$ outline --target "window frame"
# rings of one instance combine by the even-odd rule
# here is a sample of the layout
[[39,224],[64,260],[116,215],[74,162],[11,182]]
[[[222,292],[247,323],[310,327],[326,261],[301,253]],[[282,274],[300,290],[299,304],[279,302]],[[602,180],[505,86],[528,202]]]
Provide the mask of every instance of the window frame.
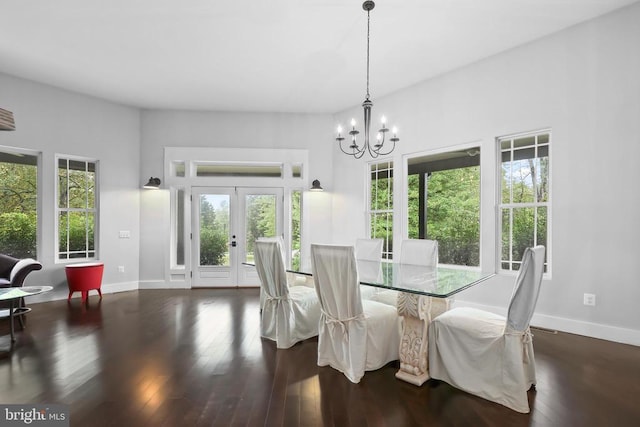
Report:
[[[98,159],[72,155],[55,154],[54,173],[55,196],[53,201],[54,205],[54,262],[58,264],[97,260],[99,259],[99,203],[100,197],[99,178],[100,174],[99,169],[99,163]],[[73,161],[85,163],[85,173],[88,171],[87,166],[90,162],[94,164],[94,199],[93,208],[88,207],[88,199],[85,200],[85,207],[82,208],[60,207],[60,197],[59,164],[61,160],[67,161],[67,170],[69,170],[69,162]],[[87,214],[93,214],[94,222],[93,237],[94,241],[93,250],[89,250],[88,246],[84,251],[69,251],[69,243],[69,237],[67,234],[67,251],[60,251],[60,225],[59,221],[61,212],[83,212]],[[84,252],[85,257],[71,257],[72,253],[81,253]],[[88,237],[88,229],[85,229],[85,241]],[[64,253],[68,254],[66,258],[59,257]],[[90,252],[93,252],[93,256],[88,256]]]
[[[534,245],[538,245],[537,220],[539,208],[546,208],[546,224],[545,263],[544,278],[551,278],[552,266],[551,258],[552,236],[552,189],[553,185],[552,172],[552,159],[553,137],[551,128],[543,128],[537,130],[517,133],[496,137],[496,200],[497,204],[496,215],[496,268],[499,273],[516,275],[520,269],[512,269],[515,264],[520,265],[521,261],[512,260],[513,251],[509,249],[509,260],[505,261],[502,258],[503,246],[502,242],[503,232],[503,211],[507,209],[513,211],[514,208],[531,208],[534,212],[534,222],[533,237]],[[533,137],[535,141],[533,147],[536,158],[538,158],[538,151],[541,146],[547,146],[547,201],[542,202],[537,200],[526,202],[513,202],[513,184],[510,188],[511,197],[508,203],[504,203],[502,198],[503,186],[502,153],[508,151],[502,148],[503,141],[521,139]],[[527,147],[514,147],[512,142],[509,150],[512,163],[514,159],[514,150],[523,149]],[[513,244],[513,228],[510,227],[509,244],[511,248]],[[548,135],[548,142],[539,143],[538,138],[543,135]],[[509,270],[503,267],[504,262],[508,262],[510,266]],[[509,220],[512,221],[512,213]]]
[[35,258],[37,260],[42,258],[43,254],[42,249],[42,226],[43,180],[42,151],[40,151],[0,145],[0,151],[11,155],[24,156],[32,156],[36,158],[36,238]]
[[[382,261],[392,261],[394,254],[394,230],[395,226],[394,222],[395,218],[394,211],[394,195],[396,191],[394,187],[395,163],[393,159],[385,159],[367,163],[367,187],[366,202],[367,234],[368,238],[381,238],[384,240],[382,256]],[[373,209],[372,203],[373,173],[381,171],[388,171],[389,179],[387,187],[389,191],[387,199],[387,209]],[[372,236],[373,215],[384,214],[388,215],[387,223],[391,225],[391,233],[388,233],[387,236]],[[374,171],[374,166],[378,167],[383,164],[387,164],[386,168],[378,168]]]

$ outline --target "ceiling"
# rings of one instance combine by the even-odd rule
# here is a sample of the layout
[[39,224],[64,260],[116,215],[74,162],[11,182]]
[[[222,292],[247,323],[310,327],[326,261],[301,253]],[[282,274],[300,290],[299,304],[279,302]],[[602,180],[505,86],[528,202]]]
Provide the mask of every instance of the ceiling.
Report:
[[[359,104],[364,100],[366,85],[366,16],[361,0],[61,0],[0,0],[0,72],[25,78],[136,107],[156,109],[331,113]],[[371,14],[371,57],[370,90],[373,99],[493,55],[635,2],[628,0],[379,0]]]

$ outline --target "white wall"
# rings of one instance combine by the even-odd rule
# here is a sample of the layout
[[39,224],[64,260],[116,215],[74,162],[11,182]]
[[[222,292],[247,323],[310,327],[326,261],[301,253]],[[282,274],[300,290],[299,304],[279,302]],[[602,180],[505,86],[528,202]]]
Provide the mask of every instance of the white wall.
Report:
[[[625,9],[382,98],[374,98],[374,119],[384,112],[400,129],[400,145],[392,157],[399,166],[403,155],[476,141],[482,146],[482,267],[489,270],[495,267],[495,136],[549,127],[553,130],[552,152],[553,276],[543,286],[534,324],[640,345],[640,316],[636,308],[640,295],[640,282],[634,265],[638,256],[640,197],[632,185],[636,180],[636,162],[640,155],[640,24],[640,3]],[[33,274],[34,282],[56,284],[58,297],[66,293],[63,267],[53,261],[54,235],[54,153],[63,153],[98,158],[101,166],[101,258],[105,263],[105,288],[125,288],[138,281],[164,281],[164,247],[168,242],[168,192],[140,192],[139,186],[151,176],[163,177],[163,147],[263,147],[308,149],[311,162],[310,179],[319,178],[328,193],[313,199],[305,197],[311,210],[311,234],[306,243],[319,241],[350,242],[365,234],[364,195],[365,160],[355,161],[336,150],[332,132],[338,122],[345,124],[352,115],[361,120],[360,106],[333,116],[320,115],[153,111],[138,110],[0,74],[0,106],[16,113],[17,132],[0,132],[0,145],[42,150],[45,180],[42,249],[43,272]],[[499,310],[507,305],[514,277],[501,275],[458,296],[458,302]],[[589,308],[582,304],[583,293],[596,293],[598,305]],[[118,239],[118,230],[131,230],[131,239]],[[396,204],[401,201],[401,180],[396,180]],[[396,239],[404,234],[397,220]],[[117,265],[125,265],[125,274],[117,273]]]
[[[403,154],[480,141],[482,150],[482,268],[493,270],[495,265],[495,189],[496,169],[495,138],[507,134],[550,127],[552,131],[552,279],[544,282],[533,324],[599,337],[640,344],[640,280],[636,267],[640,237],[640,196],[637,190],[637,165],[640,151],[640,3],[630,7],[532,43],[374,101],[374,119],[383,113],[400,128],[400,145],[393,154],[394,161],[400,167]],[[351,159],[334,149],[334,238],[352,239],[366,231],[353,220],[359,221],[364,202],[363,172]],[[514,278],[502,275],[458,295],[459,302],[492,308],[507,307]],[[334,121],[345,124],[352,115],[362,121],[359,107],[335,115]],[[597,305],[591,308],[583,305],[583,293],[596,293]],[[396,203],[400,203],[401,181],[396,179]],[[337,204],[337,199],[350,201],[348,207]],[[397,230],[396,238],[405,231]]]
[[[331,115],[204,112],[176,111],[142,111],[142,117],[141,170],[140,179],[158,176],[164,181],[163,147],[192,147],[305,149],[309,151],[310,167],[309,180],[319,179],[326,190],[330,192],[332,187]],[[160,286],[166,281],[164,266],[169,262],[165,255],[169,239],[169,198],[167,190],[143,195],[141,208],[142,226],[140,281],[149,287]],[[316,198],[305,195],[309,210],[310,234],[303,238],[312,241],[331,234],[331,197],[325,197],[323,203],[318,203]],[[155,218],[146,222],[145,218]]]
[[[42,237],[39,249],[39,259],[43,264],[43,270],[31,274],[27,279],[27,284],[55,285],[53,293],[43,295],[42,299],[66,298],[68,292],[63,264],[54,262],[54,248],[57,243],[54,235],[56,167],[54,158],[56,153],[99,159],[100,211],[99,235],[100,243],[100,260],[105,263],[103,291],[137,287],[139,259],[139,201],[140,185],[139,164],[140,114],[138,110],[6,75],[0,74],[0,106],[13,112],[16,123],[16,131],[0,133],[0,145],[34,150],[42,152],[43,195],[41,220],[42,226]],[[131,239],[119,239],[118,230],[130,230]],[[117,266],[125,266],[125,273],[119,273]]]

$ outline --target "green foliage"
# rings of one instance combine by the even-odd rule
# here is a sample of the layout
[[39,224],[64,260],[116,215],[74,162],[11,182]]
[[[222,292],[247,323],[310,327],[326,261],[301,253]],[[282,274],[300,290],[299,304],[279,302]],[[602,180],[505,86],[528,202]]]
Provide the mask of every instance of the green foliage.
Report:
[[300,251],[301,247],[301,236],[300,232],[301,220],[301,191],[293,191],[291,195],[291,229],[292,227],[291,234],[292,268],[299,271],[301,259]]
[[247,197],[246,204],[246,238],[247,254],[253,254],[254,241],[261,237],[272,237],[276,236],[276,203],[275,196],[271,195],[252,195]]
[[227,237],[223,230],[217,230],[210,227],[201,227],[200,234],[200,265],[223,265],[228,250],[227,243]]
[[228,226],[229,222],[228,205],[224,204],[217,210],[206,198],[201,197],[200,204],[200,265],[224,265],[228,255]]
[[[479,265],[480,193],[480,170],[478,166],[433,172],[427,180],[426,221],[426,233],[425,238],[437,240],[439,247],[439,262],[447,264],[475,266]],[[409,175],[408,201],[409,227],[408,234],[410,238],[419,238],[419,224],[421,219],[419,203],[419,175]]]
[[510,162],[502,162],[502,202],[513,204],[528,203],[530,207],[507,207],[502,209],[502,226],[501,235],[502,251],[501,256],[503,263],[502,267],[506,269],[518,269],[520,264],[509,265],[507,261],[520,261],[526,248],[538,244],[547,245],[547,207],[543,206],[535,208],[531,207],[531,203],[548,201],[548,156],[538,158],[528,158]]
[[37,197],[37,167],[34,165],[0,162],[0,252],[19,258],[36,257]]
[[0,213],[0,252],[18,258],[36,258],[36,230],[37,218],[35,212],[28,213],[16,212]]

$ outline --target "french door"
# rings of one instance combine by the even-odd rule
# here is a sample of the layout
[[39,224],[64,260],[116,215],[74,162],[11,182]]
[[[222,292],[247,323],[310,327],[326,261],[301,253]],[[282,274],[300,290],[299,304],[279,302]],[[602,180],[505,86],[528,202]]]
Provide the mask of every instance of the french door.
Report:
[[216,187],[192,187],[192,287],[259,286],[259,280],[254,268],[241,264],[245,262],[253,262],[253,249],[255,240],[261,237],[273,237],[283,234],[283,188]]

